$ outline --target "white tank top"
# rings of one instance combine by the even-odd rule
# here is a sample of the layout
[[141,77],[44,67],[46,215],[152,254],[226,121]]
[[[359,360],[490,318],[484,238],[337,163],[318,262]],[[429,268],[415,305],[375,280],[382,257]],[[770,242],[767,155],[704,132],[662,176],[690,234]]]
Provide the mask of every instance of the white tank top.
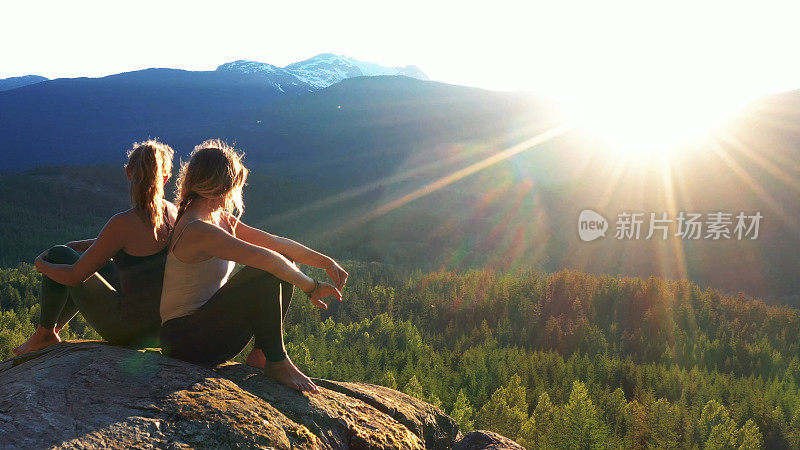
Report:
[[174,247],[189,224],[186,225],[178,236],[167,255],[162,290],[160,309],[162,324],[171,319],[186,316],[192,314],[209,300],[219,288],[225,284],[236,263],[215,257],[196,263],[186,263],[179,260],[173,253]]

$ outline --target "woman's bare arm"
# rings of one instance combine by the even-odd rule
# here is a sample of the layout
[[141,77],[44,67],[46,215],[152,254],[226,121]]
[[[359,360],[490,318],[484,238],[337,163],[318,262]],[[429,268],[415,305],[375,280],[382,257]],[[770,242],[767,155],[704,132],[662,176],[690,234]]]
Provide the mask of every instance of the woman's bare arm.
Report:
[[94,238],[90,239],[80,240],[75,241],[71,241],[66,244],[65,245],[79,252],[84,252],[97,240]]
[[[251,244],[278,252],[298,263],[320,268],[326,270],[331,279],[338,288],[342,289],[349,275],[336,261],[329,257],[288,238],[277,236],[256,228],[251,227],[239,221],[235,228],[236,237]],[[229,215],[231,221],[237,221],[235,217]]]
[[332,295],[341,301],[341,292],[333,286],[326,283],[318,283],[298,269],[296,265],[291,262],[277,251],[250,243],[235,237],[217,226],[202,221],[198,221],[188,225],[181,242],[184,247],[184,252],[188,251],[197,255],[202,254],[236,262],[263,270],[272,274],[278,278],[297,286],[309,295],[312,301],[324,308],[328,307],[319,299]]
[[44,261],[45,252],[38,256],[35,263],[37,270],[44,275],[59,283],[70,286],[76,286],[87,279],[115,255],[124,245],[124,226],[119,216],[113,216],[104,227],[100,234],[82,255],[75,264],[56,264]]

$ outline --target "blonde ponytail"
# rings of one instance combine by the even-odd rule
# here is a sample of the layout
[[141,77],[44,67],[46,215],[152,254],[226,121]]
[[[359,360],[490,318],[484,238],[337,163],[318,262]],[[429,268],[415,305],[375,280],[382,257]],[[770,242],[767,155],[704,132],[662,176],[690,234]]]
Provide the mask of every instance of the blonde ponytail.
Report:
[[126,168],[130,176],[130,187],[131,201],[134,208],[152,227],[155,240],[159,239],[159,231],[166,222],[165,211],[163,206],[164,192],[164,183],[163,178],[170,175],[172,169],[173,149],[155,139],[133,144],[133,149],[128,152],[128,161]]

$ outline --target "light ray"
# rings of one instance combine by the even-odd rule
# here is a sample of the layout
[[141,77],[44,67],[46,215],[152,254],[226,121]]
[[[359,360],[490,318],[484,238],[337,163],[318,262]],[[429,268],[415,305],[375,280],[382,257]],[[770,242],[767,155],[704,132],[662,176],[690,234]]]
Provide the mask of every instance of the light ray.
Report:
[[[662,185],[664,198],[664,202],[667,206],[668,217],[675,217],[679,214],[675,195],[675,189],[673,184],[672,167],[669,157],[663,157],[661,167]],[[688,266],[686,260],[682,239],[671,239],[673,243],[673,251],[678,271],[678,274],[681,279],[688,279]]]
[[564,133],[569,130],[569,126],[563,125],[551,129],[473,164],[444,177],[401,197],[391,201],[365,214],[356,220],[357,225],[374,219],[411,202],[434,192],[457,181],[509,158],[515,155],[552,139]]
[[305,216],[312,211],[339,203],[359,196],[375,190],[405,181],[415,176],[419,176],[447,165],[456,162],[460,159],[457,155],[446,159],[441,160],[425,165],[378,180],[359,187],[352,188],[331,196],[314,202],[299,208],[295,208],[282,214],[270,217],[270,221],[273,225],[277,223],[285,222],[289,222],[299,217]]
[[622,159],[619,163],[615,165],[614,170],[601,196],[597,205],[597,210],[602,211],[609,204],[624,171],[626,167],[625,159]]
[[709,139],[707,142],[708,147],[718,156],[722,159],[725,164],[743,181],[747,184],[754,193],[765,202],[770,209],[782,219],[794,227],[797,227],[796,220],[787,214],[780,206],[773,196],[768,193],[763,187],[759,185],[757,181],[747,173],[741,165],[726,152],[716,140]]
[[398,173],[361,186],[355,187],[298,208],[294,208],[289,211],[269,217],[269,223],[273,226],[277,224],[291,222],[299,217],[306,216],[313,211],[332,206],[345,201],[376,190],[400,183],[417,176],[421,176],[452,165],[462,162],[466,157],[462,154],[456,154],[447,158],[439,159],[430,163],[418,166],[404,172]]
[[760,166],[772,175],[778,179],[796,190],[800,191],[800,182],[792,177],[784,171],[776,164],[764,156],[755,151],[733,136],[727,133],[720,133],[719,137],[734,148],[741,154],[745,156]]
[[318,238],[323,239],[349,228],[366,223],[412,201],[428,195],[448,185],[533,147],[548,141],[565,133],[572,128],[568,125],[561,125],[549,129],[535,136],[452,173],[411,192],[374,209],[359,217],[322,232],[318,233]]

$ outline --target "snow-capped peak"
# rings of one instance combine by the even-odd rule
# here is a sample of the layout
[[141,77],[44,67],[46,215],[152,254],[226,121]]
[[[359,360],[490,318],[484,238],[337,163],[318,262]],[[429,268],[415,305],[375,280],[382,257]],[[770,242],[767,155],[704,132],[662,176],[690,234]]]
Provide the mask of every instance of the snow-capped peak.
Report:
[[220,71],[238,71],[242,73],[273,72],[277,69],[280,70],[278,67],[265,63],[243,60],[239,60],[221,65],[215,70]]
[[4,79],[0,79],[0,91],[10,90],[45,81],[49,79],[42,76],[36,75],[27,75],[25,76],[12,77]]
[[348,57],[327,53],[323,53],[303,61],[290,64],[282,68],[268,64],[251,61],[240,60],[219,66],[216,70],[225,71],[238,71],[242,73],[271,73],[282,76],[296,77],[300,82],[307,85],[309,90],[321,89],[348,78],[363,76],[396,75],[402,75],[424,80],[429,79],[417,66],[391,67],[382,66],[376,63],[359,61]]

